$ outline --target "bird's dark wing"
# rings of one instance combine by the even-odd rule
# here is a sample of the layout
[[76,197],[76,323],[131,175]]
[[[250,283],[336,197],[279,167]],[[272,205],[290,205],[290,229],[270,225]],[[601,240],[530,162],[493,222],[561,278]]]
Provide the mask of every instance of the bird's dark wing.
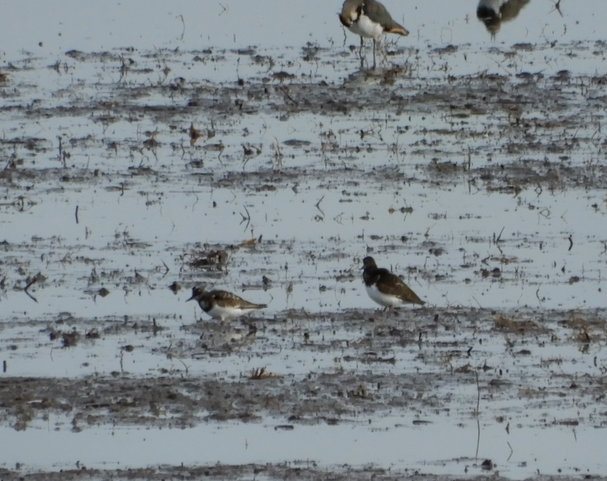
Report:
[[408,35],[409,32],[401,25],[394,21],[389,13],[383,4],[377,1],[366,1],[363,6],[363,13],[369,17],[372,21],[380,24],[383,28],[385,32],[403,35]]
[[378,273],[379,279],[377,285],[379,290],[385,294],[395,296],[406,302],[421,305],[425,304],[399,277],[393,274],[386,269],[378,269]]

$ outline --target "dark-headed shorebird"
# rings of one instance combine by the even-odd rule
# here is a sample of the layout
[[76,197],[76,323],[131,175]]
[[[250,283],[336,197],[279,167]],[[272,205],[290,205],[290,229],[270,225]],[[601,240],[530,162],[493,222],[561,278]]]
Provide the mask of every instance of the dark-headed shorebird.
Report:
[[361,37],[360,55],[362,65],[362,50],[364,43],[364,38],[373,38],[373,62],[375,68],[376,62],[376,41],[385,33],[392,33],[404,36],[410,34],[403,26],[394,21],[389,13],[382,3],[375,0],[346,0],[343,5],[339,18],[342,24],[352,32]]
[[482,21],[493,38],[499,30],[502,22],[506,22],[512,20],[517,17],[521,9],[527,5],[530,0],[480,0],[476,12],[478,19]]
[[398,307],[407,304],[411,304],[424,305],[425,303],[398,277],[385,268],[378,268],[374,259],[368,256],[363,259],[363,280],[369,297],[378,304],[387,308]]
[[247,301],[232,293],[221,290],[215,290],[207,291],[202,287],[194,287],[192,290],[192,295],[187,301],[193,300],[197,301],[203,311],[213,318],[222,322],[232,320],[245,314],[253,310],[262,309],[268,306],[264,304],[257,304]]

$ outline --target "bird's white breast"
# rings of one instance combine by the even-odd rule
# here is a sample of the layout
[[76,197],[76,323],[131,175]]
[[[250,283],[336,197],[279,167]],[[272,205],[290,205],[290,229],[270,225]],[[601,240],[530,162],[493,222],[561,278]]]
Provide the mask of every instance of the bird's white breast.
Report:
[[245,312],[243,309],[236,307],[222,307],[216,304],[206,313],[213,318],[221,321],[230,320],[240,316]]
[[383,33],[383,28],[381,25],[370,20],[370,18],[365,15],[361,15],[357,22],[353,23],[349,28],[352,32],[363,37],[368,38],[379,38]]
[[378,290],[377,286],[375,284],[370,286],[365,286],[368,294],[371,299],[377,303],[385,307],[395,307],[403,305],[404,303],[401,299],[397,297],[392,295],[388,295],[384,294]]

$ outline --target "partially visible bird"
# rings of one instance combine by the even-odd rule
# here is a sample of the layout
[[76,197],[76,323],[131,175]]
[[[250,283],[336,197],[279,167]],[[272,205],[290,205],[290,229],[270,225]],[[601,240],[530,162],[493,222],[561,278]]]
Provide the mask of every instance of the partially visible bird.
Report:
[[342,24],[352,32],[361,36],[360,56],[362,65],[362,50],[364,42],[364,38],[373,38],[373,62],[375,68],[376,62],[376,41],[385,33],[392,33],[404,36],[410,34],[403,26],[394,21],[384,5],[378,1],[374,0],[346,0],[343,5],[339,18]]
[[411,304],[424,305],[425,303],[398,277],[385,268],[378,268],[375,261],[372,257],[368,256],[363,259],[363,280],[369,297],[378,304],[387,308],[398,307],[405,304]]
[[186,302],[192,300],[197,301],[203,311],[213,318],[222,322],[232,320],[253,310],[266,308],[267,304],[256,304],[245,300],[234,294],[223,290],[216,290],[206,291],[204,287],[197,286],[192,289],[192,295]]
[[527,5],[530,0],[479,0],[476,13],[478,19],[484,23],[486,28],[490,33],[494,37],[499,30],[502,22],[506,22],[512,20],[517,17],[521,9]]

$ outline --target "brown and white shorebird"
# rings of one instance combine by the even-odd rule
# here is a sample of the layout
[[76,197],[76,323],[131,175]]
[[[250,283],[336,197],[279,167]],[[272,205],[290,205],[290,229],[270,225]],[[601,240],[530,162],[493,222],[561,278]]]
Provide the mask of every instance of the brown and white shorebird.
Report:
[[363,259],[363,280],[368,294],[371,299],[380,305],[386,308],[398,307],[407,304],[411,304],[424,305],[425,303],[397,276],[384,268],[378,268],[375,261],[372,257],[368,256]]
[[256,304],[243,299],[235,294],[222,290],[216,290],[206,291],[204,287],[197,286],[192,289],[192,295],[186,302],[192,300],[197,301],[203,311],[214,319],[221,321],[230,321],[247,313],[253,310],[266,308],[267,304]]
[[394,21],[384,5],[378,1],[374,0],[346,0],[343,5],[339,18],[342,24],[352,32],[361,37],[360,55],[362,64],[362,51],[364,43],[364,38],[373,38],[373,56],[374,68],[376,64],[376,41],[385,33],[392,33],[404,36],[410,34],[403,26]]

